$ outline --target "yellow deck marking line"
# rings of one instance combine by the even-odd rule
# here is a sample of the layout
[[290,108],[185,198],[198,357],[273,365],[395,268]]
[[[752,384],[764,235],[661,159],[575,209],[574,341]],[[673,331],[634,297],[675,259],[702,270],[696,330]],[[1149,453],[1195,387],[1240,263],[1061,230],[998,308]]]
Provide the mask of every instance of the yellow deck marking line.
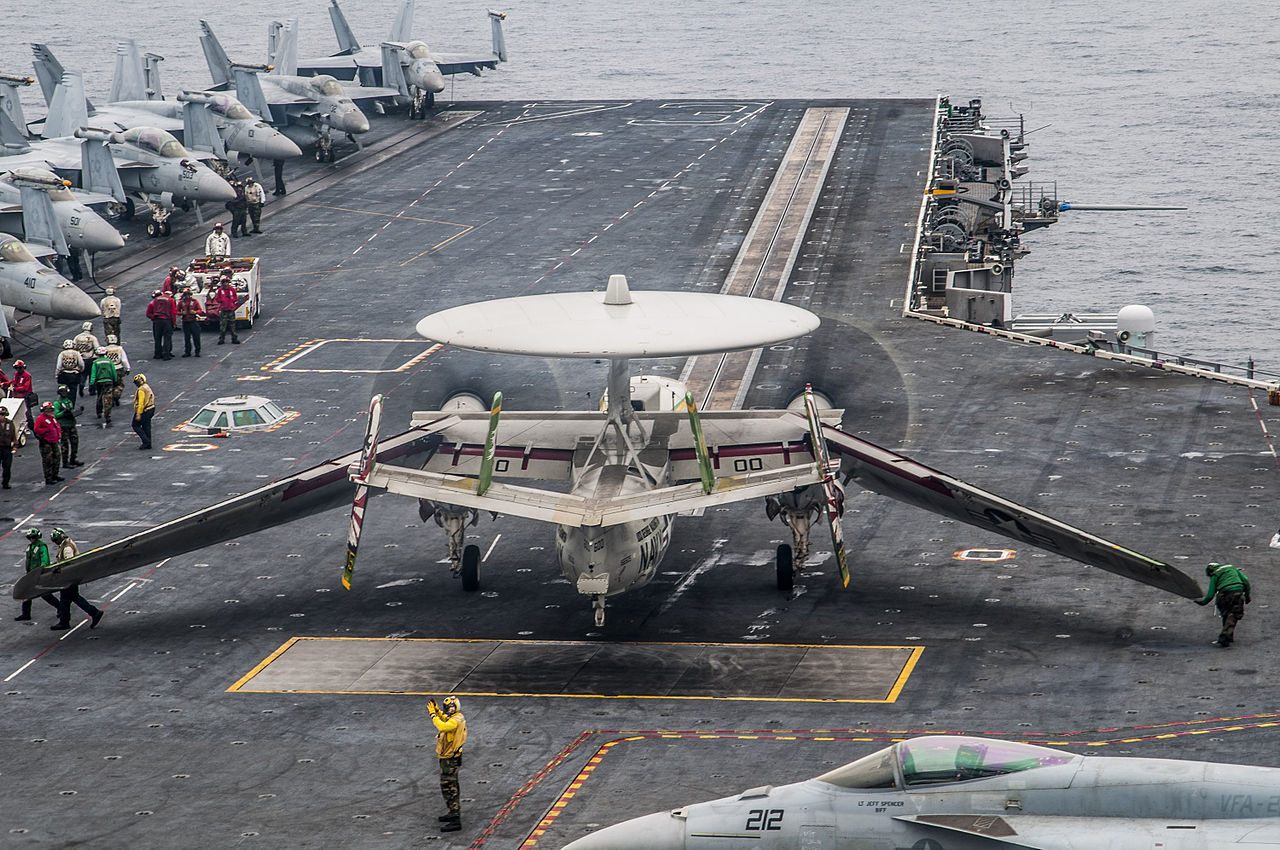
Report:
[[298,637],[293,637],[288,640],[234,684],[227,689],[228,693],[238,691],[241,687],[264,669],[292,646],[296,641],[303,639]]
[[[923,646],[771,644],[762,646],[782,649],[797,648],[896,650],[908,650],[908,657],[889,692],[882,698],[777,697],[759,696],[716,696],[645,694],[545,693],[449,691],[459,696],[480,697],[565,699],[720,701],[765,702],[866,703],[882,704],[895,702],[924,650]],[[249,693],[333,694],[338,695],[394,695],[415,696],[434,695],[439,691],[398,691],[323,689],[257,689],[245,687],[249,681],[296,643],[303,641],[351,641],[407,643],[421,642],[436,643],[498,643],[514,645],[549,646],[650,646],[763,648],[758,644],[652,642],[629,641],[604,644],[582,641],[567,641],[561,642],[524,640],[434,638],[369,638],[365,637],[299,636],[293,638],[227,690]]]
[[292,362],[314,352],[329,343],[404,343],[423,344],[430,342],[421,338],[393,339],[348,338],[336,338],[332,339],[314,339],[295,347],[288,352],[260,367],[262,371],[305,373],[382,374],[408,371],[444,347],[438,343],[431,343],[429,347],[396,368],[390,369],[321,369],[285,368]]

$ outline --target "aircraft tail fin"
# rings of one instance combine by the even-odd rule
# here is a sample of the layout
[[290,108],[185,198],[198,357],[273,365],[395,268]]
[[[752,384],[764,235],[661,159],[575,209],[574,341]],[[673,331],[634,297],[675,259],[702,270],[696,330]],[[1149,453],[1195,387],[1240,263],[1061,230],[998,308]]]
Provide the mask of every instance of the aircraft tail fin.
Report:
[[351,55],[361,50],[361,46],[357,40],[344,14],[340,8],[337,0],[331,0],[331,5],[328,11],[332,24],[339,49],[335,55]]
[[297,74],[297,24],[295,19],[282,23],[274,21],[269,24],[269,40],[270,54],[268,62],[275,68],[271,73],[292,76]]
[[54,92],[65,71],[61,63],[56,59],[47,45],[40,43],[32,43],[32,48],[34,56],[33,66],[46,103],[51,104]]
[[165,58],[153,53],[148,53],[143,56],[146,99],[151,100],[164,100],[160,74],[160,64]]
[[[18,91],[18,86],[28,86],[34,81],[30,78],[7,75],[0,75],[0,112],[12,125],[12,133],[6,132],[8,128],[0,129],[0,146],[6,147],[20,143],[23,148],[27,147],[25,135],[26,122]],[[4,151],[0,151],[0,156],[4,155]]]
[[492,9],[487,12],[491,23],[493,51],[499,62],[507,62],[507,53],[502,22],[505,20],[506,14]]
[[192,149],[209,151],[224,160],[227,156],[226,148],[222,138],[219,134],[212,114],[204,103],[188,102],[183,104],[183,137],[185,146]]
[[381,45],[382,67],[382,86],[398,90],[401,95],[406,96],[410,94],[401,59],[403,47],[383,41]]
[[126,197],[116,165],[106,142],[98,138],[84,138],[81,143],[81,188],[86,191],[99,193],[112,196],[117,202],[124,203]]
[[20,190],[24,236],[24,241],[37,243],[49,246],[59,254],[65,256],[71,253],[64,233],[57,220],[47,189],[21,185]]
[[201,47],[215,87],[223,87],[228,86],[232,83],[231,62],[223,47],[207,22],[201,19],[200,23],[202,32],[200,37]]
[[73,135],[75,131],[89,125],[87,104],[84,94],[83,74],[78,71],[66,71],[54,90],[42,132],[46,139]]
[[414,0],[404,0],[390,31],[388,41],[397,42],[409,42],[412,38],[414,11]]
[[234,66],[232,72],[236,96],[246,108],[260,116],[266,123],[274,123],[270,107],[263,92],[257,69],[238,66]]
[[0,157],[24,153],[30,151],[30,146],[26,137],[6,111],[0,108]]
[[138,101],[147,99],[146,90],[146,74],[140,49],[132,38],[118,42],[116,51],[115,68],[108,103],[115,103],[123,101]]

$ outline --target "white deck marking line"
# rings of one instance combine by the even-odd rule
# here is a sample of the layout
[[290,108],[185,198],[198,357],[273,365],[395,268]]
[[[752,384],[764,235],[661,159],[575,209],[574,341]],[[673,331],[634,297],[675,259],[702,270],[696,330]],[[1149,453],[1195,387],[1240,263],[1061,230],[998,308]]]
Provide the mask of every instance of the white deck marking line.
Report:
[[481,560],[486,562],[496,546],[502,535],[500,532],[495,537],[487,550]]

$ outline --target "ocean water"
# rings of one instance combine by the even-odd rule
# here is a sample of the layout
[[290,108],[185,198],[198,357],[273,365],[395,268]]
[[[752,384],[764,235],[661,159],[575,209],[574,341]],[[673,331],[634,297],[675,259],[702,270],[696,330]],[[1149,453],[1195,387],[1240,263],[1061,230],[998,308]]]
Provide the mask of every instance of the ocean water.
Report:
[[[510,62],[482,78],[455,78],[446,95],[457,99],[550,100],[717,97],[867,97],[948,95],[960,102],[979,96],[991,117],[1023,114],[1032,134],[1029,180],[1057,182],[1060,198],[1077,202],[1186,205],[1184,213],[1066,213],[1059,224],[1023,239],[1033,252],[1016,266],[1015,312],[1113,311],[1126,304],[1142,302],[1156,311],[1158,349],[1237,365],[1253,357],[1260,368],[1280,373],[1276,267],[1280,265],[1280,166],[1274,130],[1280,110],[1280,17],[1275,4],[1256,0],[1214,5],[1193,0],[1132,0],[1121,5],[1069,0],[1040,4],[994,0],[917,4],[864,0],[837,3],[741,0],[617,0],[608,4],[583,0],[511,0],[504,6]],[[162,73],[167,94],[207,84],[196,20],[207,17],[234,59],[263,61],[268,20],[298,17],[301,55],[330,53],[334,44],[323,0],[217,4],[174,0],[162,6],[136,0],[25,5],[11,0],[0,39],[1,72],[29,73],[29,41],[46,41],[67,67],[84,69],[90,98],[108,91],[116,39],[130,37],[167,58]],[[415,35],[440,50],[488,49],[490,28],[480,3],[419,2]],[[346,0],[341,4],[363,44],[374,45],[386,36],[398,0]],[[25,99],[29,119],[43,112],[33,89]]]

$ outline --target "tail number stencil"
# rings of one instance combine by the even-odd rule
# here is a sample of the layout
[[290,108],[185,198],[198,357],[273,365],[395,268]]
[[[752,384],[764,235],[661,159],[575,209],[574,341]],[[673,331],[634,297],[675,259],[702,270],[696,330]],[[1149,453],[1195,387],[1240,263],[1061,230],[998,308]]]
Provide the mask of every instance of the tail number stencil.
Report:
[[785,811],[780,809],[762,810],[756,809],[748,812],[745,830],[752,831],[776,831],[781,830],[781,824]]

